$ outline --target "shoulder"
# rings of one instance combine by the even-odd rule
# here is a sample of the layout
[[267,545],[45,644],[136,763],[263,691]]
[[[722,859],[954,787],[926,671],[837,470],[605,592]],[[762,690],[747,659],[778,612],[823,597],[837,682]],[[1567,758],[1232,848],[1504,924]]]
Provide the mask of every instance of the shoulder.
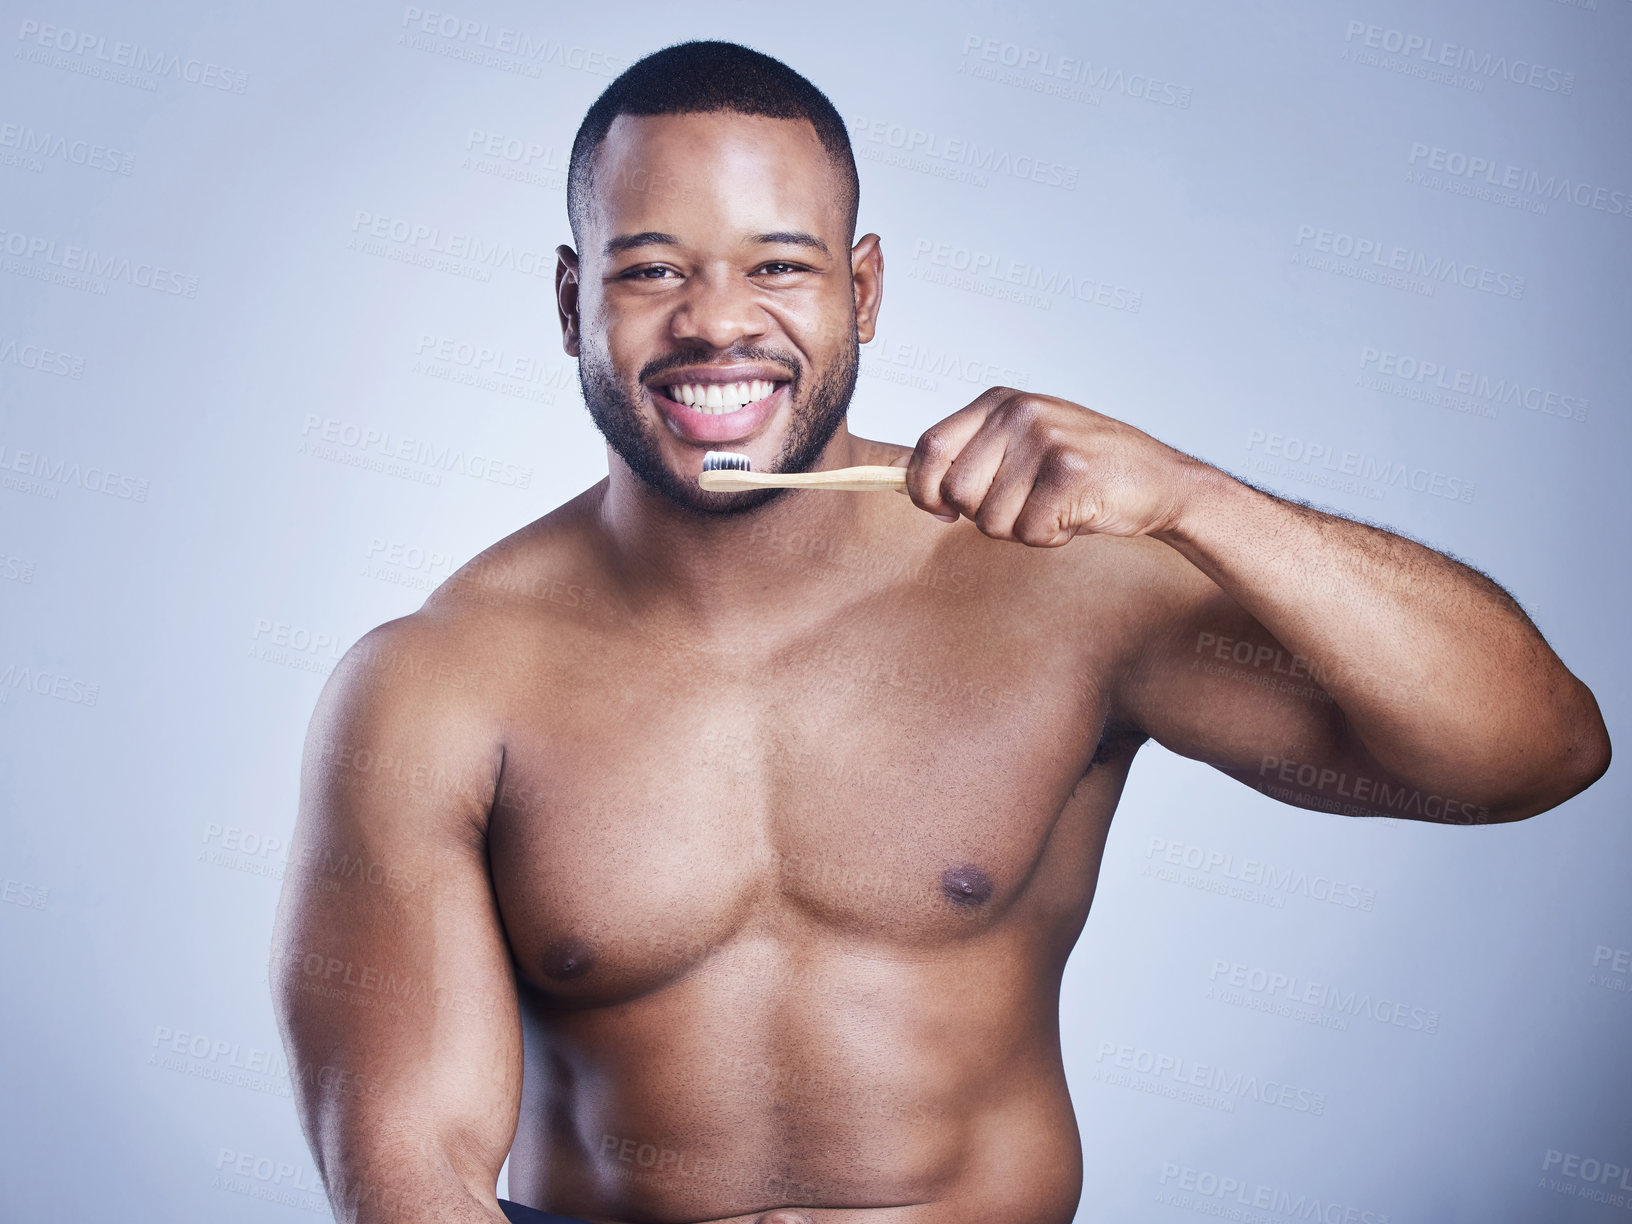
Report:
[[344,792],[371,791],[403,779],[456,776],[467,779],[466,791],[480,789],[502,758],[502,737],[489,700],[492,678],[445,621],[421,612],[377,626],[350,648],[326,684],[310,723],[305,752],[307,776],[327,790],[337,786]]
[[478,687],[481,672],[454,617],[422,611],[381,624],[368,632],[346,652],[325,689],[321,704],[351,720],[384,716],[403,706],[423,711],[431,707],[460,705],[455,694]]
[[497,767],[520,694],[529,690],[542,662],[577,645],[573,629],[598,596],[586,549],[574,545],[574,532],[558,511],[497,542],[459,569],[412,614],[375,626],[346,652],[325,687],[312,720],[307,745],[307,761],[355,768],[360,758],[392,772],[417,766],[479,774]]
[[451,634],[484,635],[507,624],[552,616],[558,610],[586,610],[605,598],[607,582],[588,527],[599,485],[483,550],[443,582],[426,601],[421,614],[445,626]]

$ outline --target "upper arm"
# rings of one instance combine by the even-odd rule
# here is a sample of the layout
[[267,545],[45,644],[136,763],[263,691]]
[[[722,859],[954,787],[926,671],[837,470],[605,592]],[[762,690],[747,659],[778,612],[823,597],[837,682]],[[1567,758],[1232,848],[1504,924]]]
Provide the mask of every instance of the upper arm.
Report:
[[390,1159],[447,1167],[477,1198],[490,1195],[514,1133],[520,1098],[521,1048],[513,975],[486,865],[485,827],[503,751],[471,700],[469,672],[451,667],[434,631],[410,618],[380,627],[352,648],[326,687],[308,732],[303,763],[299,817],[280,907],[271,978],[303,1124],[335,1202],[389,1189],[385,1171]]
[[1482,823],[1495,819],[1488,810],[1455,796],[1437,795],[1412,786],[1380,764],[1353,733],[1343,712],[1321,682],[1320,664],[1285,648],[1268,630],[1215,583],[1167,546],[1149,542],[1139,555],[1140,587],[1133,619],[1141,628],[1114,701],[1121,715],[1171,751],[1206,763],[1277,800],[1312,810],[1461,823]]

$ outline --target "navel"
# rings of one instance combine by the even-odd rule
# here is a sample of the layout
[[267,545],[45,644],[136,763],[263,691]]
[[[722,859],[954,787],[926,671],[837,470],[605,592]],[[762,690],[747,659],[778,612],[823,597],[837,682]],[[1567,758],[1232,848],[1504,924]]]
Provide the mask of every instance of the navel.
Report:
[[543,973],[552,980],[565,981],[581,977],[594,967],[595,957],[592,949],[584,940],[573,938],[564,938],[553,943],[546,949],[542,958]]
[[992,895],[994,887],[990,877],[978,867],[967,865],[949,869],[941,876],[941,891],[946,898],[957,905],[965,907],[979,906],[988,901]]

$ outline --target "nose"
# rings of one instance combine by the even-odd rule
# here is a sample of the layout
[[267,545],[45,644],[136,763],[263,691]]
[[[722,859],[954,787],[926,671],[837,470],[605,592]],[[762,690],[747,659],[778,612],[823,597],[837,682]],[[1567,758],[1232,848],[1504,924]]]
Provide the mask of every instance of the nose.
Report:
[[[726,271],[695,273],[686,286],[671,321],[671,331],[675,340],[699,342],[715,350],[724,350],[739,342],[763,336],[768,328],[768,318],[762,307],[757,304],[751,288],[739,273]],[[784,1224],[778,1220],[767,1224]],[[786,1224],[799,1224],[790,1220]]]

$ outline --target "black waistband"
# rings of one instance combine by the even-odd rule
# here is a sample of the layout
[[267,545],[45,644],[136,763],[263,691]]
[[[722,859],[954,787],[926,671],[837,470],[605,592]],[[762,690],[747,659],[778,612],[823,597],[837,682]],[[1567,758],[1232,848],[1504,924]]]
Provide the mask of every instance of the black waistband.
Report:
[[576,1218],[545,1212],[500,1198],[498,1202],[507,1219],[514,1224],[587,1224]]

